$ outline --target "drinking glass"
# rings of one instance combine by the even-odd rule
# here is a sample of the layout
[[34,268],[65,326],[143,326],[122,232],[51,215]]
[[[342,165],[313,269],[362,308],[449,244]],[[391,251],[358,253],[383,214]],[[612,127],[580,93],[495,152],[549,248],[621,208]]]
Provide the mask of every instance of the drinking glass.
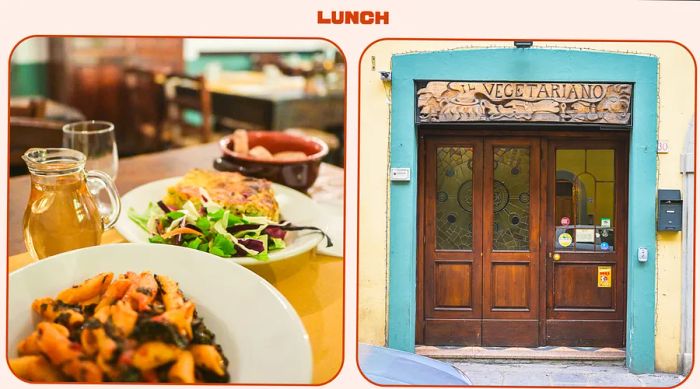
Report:
[[118,156],[117,145],[115,139],[114,126],[111,122],[90,120],[92,121],[85,121],[70,123],[63,126],[63,147],[73,149],[82,152],[86,157],[86,169],[103,171],[109,175],[113,181],[116,180],[118,169]]
[[[86,156],[85,169],[90,170],[95,170],[107,173],[112,180],[116,181],[118,170],[118,154],[114,131],[114,125],[106,121],[92,120],[70,123],[63,126],[63,147],[79,151]],[[99,181],[88,181],[88,190],[96,199],[100,211],[104,213],[109,206],[109,197],[105,190],[105,186]]]

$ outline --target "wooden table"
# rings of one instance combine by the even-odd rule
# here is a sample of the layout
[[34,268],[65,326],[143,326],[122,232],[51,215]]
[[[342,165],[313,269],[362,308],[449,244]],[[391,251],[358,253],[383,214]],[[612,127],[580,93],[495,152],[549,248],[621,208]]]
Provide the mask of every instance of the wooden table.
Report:
[[[276,287],[296,309],[309,335],[314,360],[313,384],[322,384],[334,377],[342,363],[344,262],[343,258],[325,256],[310,252],[288,260],[251,267],[251,269]],[[193,167],[210,168],[217,151],[216,143],[127,158],[120,161],[120,169],[116,184],[122,194],[139,185],[155,180],[180,175]],[[16,254],[7,259],[10,272],[35,261],[24,250],[22,238],[22,216],[29,193],[29,179],[26,175],[9,179],[9,218],[10,240],[8,244],[9,254]],[[321,201],[342,203],[343,169],[323,164],[317,185],[309,189],[312,197]],[[124,238],[114,230],[108,230],[103,236],[102,243],[125,242]]]
[[24,108],[29,108],[33,103],[43,105],[43,110],[37,118],[59,121],[68,123],[69,122],[84,121],[85,117],[78,109],[59,102],[41,97],[31,97],[21,96],[10,98],[11,116],[17,116],[12,110],[17,110],[21,112]]
[[[324,94],[307,93],[302,86],[279,87],[262,83],[257,80],[247,82],[243,79],[237,78],[232,74],[225,73],[218,81],[208,81],[208,88],[211,92],[212,108],[213,115],[219,120],[223,118],[229,119],[245,124],[252,129],[260,129],[279,130],[296,127],[315,128],[325,130],[335,130],[336,135],[342,136],[345,115],[344,110],[345,104],[343,91],[329,91]],[[194,95],[197,91],[180,86],[182,94],[192,93]]]

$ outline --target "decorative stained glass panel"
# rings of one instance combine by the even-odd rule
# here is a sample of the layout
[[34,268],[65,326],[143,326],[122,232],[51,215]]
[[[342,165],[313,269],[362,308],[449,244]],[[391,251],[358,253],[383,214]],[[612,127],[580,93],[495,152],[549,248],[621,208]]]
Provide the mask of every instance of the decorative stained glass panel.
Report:
[[498,148],[494,148],[493,162],[494,168],[493,182],[488,184],[493,185],[493,249],[512,251],[529,249],[529,222],[530,200],[530,148]]
[[436,181],[437,185],[436,190],[436,249],[441,250],[471,250],[473,246],[472,223],[472,205],[473,199],[472,182],[473,174],[472,169],[473,149],[469,147],[438,147],[436,156],[437,162]]

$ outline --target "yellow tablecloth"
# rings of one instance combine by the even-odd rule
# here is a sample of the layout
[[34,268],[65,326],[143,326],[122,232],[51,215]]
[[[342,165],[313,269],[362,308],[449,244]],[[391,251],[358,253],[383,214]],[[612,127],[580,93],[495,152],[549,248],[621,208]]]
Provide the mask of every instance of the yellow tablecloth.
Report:
[[[250,269],[265,279],[278,289],[294,307],[301,318],[309,336],[313,355],[313,384],[322,384],[333,378],[340,368],[342,362],[343,320],[343,258],[324,256],[311,252],[286,260],[263,265],[252,266]],[[9,272],[14,271],[35,261],[27,252],[9,257]],[[125,242],[124,238],[114,230],[109,230],[103,235],[102,244]]]

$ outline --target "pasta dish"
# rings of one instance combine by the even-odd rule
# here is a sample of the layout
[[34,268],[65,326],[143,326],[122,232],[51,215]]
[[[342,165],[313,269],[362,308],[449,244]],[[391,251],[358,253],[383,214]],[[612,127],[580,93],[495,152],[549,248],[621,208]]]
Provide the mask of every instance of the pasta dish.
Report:
[[174,383],[229,382],[228,362],[214,336],[207,328],[197,313],[194,302],[186,298],[175,281],[163,275],[146,272],[139,273],[128,272],[115,278],[113,273],[102,273],[60,292],[55,298],[47,297],[35,300],[31,308],[40,316],[40,321],[33,332],[18,344],[18,357],[9,359],[10,368],[21,379],[37,382],[169,382]]

